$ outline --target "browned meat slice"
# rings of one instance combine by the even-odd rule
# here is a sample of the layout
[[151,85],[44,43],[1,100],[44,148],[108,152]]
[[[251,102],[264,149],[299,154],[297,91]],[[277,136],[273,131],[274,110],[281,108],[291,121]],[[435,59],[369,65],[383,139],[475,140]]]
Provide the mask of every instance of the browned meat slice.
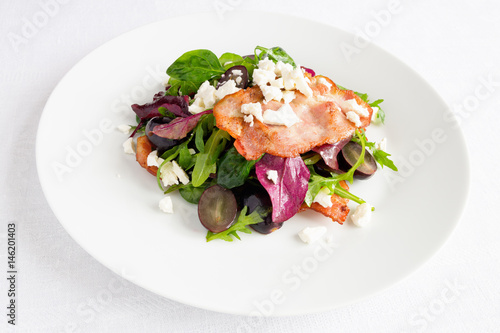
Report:
[[277,110],[285,103],[274,101],[264,103],[263,95],[258,85],[227,96],[216,104],[213,111],[216,119],[217,127],[227,131],[235,140],[235,148],[248,160],[258,159],[264,152],[281,157],[295,157],[316,147],[328,143],[334,143],[353,135],[357,126],[346,117],[347,112],[354,112],[352,99],[367,115],[359,117],[360,122],[359,127],[366,127],[370,122],[372,111],[371,107],[350,90],[341,90],[328,78],[322,76],[308,77],[313,94],[311,98],[295,90],[296,98],[291,101],[290,106],[301,121],[289,127],[282,125],[267,125],[255,119],[253,126],[244,121],[241,106],[248,103],[261,103],[263,111],[270,109]]
[[147,163],[147,159],[148,155],[152,152],[153,148],[153,145],[145,135],[137,138],[136,157],[136,159],[140,165],[153,175],[156,176],[158,168],[155,166],[148,166]]

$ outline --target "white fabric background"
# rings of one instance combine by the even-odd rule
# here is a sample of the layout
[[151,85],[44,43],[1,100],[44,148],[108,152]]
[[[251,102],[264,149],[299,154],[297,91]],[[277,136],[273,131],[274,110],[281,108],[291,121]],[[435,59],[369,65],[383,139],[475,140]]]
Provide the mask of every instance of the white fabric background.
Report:
[[[128,0],[88,1],[66,0],[56,8],[51,6],[53,14],[38,31],[15,48],[8,38],[13,33],[20,35],[26,20],[31,22],[42,9],[41,4],[55,1],[2,1],[0,5],[1,68],[0,87],[0,223],[0,267],[4,267],[6,260],[5,230],[8,221],[17,221],[19,225],[18,253],[19,279],[18,332],[236,332],[242,322],[253,323],[252,332],[500,332],[500,223],[497,211],[499,201],[498,158],[500,85],[500,4],[495,1],[413,1],[401,0],[401,9],[372,41],[400,58],[425,78],[454,110],[466,110],[459,116],[470,154],[472,178],[469,200],[459,225],[452,237],[437,255],[416,273],[392,288],[358,303],[328,312],[295,317],[267,318],[254,322],[248,318],[205,311],[165,299],[127,282],[97,262],[73,241],[55,218],[43,196],[36,173],[35,139],[38,122],[46,100],[57,83],[69,69],[90,51],[116,36],[150,22],[194,12],[215,11],[215,5],[222,3],[239,10],[249,9],[291,14],[324,22],[354,33],[365,28],[366,23],[374,20],[373,13],[388,8],[389,0],[331,1],[243,1],[239,0],[139,1]],[[479,100],[478,105],[469,105],[482,79],[495,81],[490,95]],[[0,331],[11,330],[5,322],[6,284],[3,275],[0,279]],[[249,28],[257,22],[243,22],[237,29]],[[414,100],[407,103],[418,103],[425,107],[425,101]],[[443,293],[447,293],[451,301],[443,302]],[[104,304],[98,302],[113,291]],[[451,285],[457,286],[452,293],[446,290]],[[204,31],[213,35],[221,32]]]

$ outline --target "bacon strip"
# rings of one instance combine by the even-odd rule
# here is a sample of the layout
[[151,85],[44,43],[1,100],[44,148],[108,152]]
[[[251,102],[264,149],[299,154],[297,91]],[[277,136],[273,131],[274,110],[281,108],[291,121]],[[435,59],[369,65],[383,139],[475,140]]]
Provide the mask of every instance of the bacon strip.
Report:
[[290,127],[278,125],[267,125],[255,119],[253,126],[243,120],[243,115],[240,111],[243,104],[260,102],[264,111],[268,109],[277,110],[284,104],[273,100],[264,105],[262,92],[258,86],[248,88],[227,96],[215,105],[213,112],[216,119],[216,126],[226,131],[236,140],[234,144],[239,153],[249,160],[255,160],[265,153],[281,157],[295,157],[316,147],[325,144],[331,144],[350,137],[355,133],[356,126],[346,118],[346,113],[353,110],[346,101],[354,98],[357,103],[368,111],[369,115],[365,117],[360,117],[362,127],[368,126],[373,112],[370,106],[359,98],[352,90],[341,90],[328,78],[321,76],[311,77],[305,74],[310,81],[309,85],[313,91],[313,96],[309,98],[295,90],[296,98],[289,104],[301,121]]
[[154,166],[148,166],[147,163],[147,159],[148,155],[152,152],[153,148],[153,145],[149,140],[146,135],[137,138],[136,153],[136,159],[138,163],[150,173],[156,177],[157,173],[158,167]]
[[[331,196],[332,206],[327,208],[317,203],[312,203],[310,207],[303,203],[299,211],[300,212],[304,211],[308,209],[312,209],[332,219],[332,221],[337,222],[342,225],[345,221],[347,217],[350,210],[347,205],[349,200],[335,194]],[[348,191],[349,187],[345,181],[342,181],[338,184]]]

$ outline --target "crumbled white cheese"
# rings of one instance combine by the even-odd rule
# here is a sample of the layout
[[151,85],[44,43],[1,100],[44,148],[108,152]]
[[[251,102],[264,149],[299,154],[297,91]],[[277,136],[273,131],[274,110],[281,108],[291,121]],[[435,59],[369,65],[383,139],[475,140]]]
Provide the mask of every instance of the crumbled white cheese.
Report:
[[318,226],[320,227],[307,227],[298,233],[298,235],[302,241],[309,244],[314,242],[320,239],[327,230],[327,228],[323,226]]
[[164,198],[159,201],[159,209],[166,213],[173,213],[173,206],[172,201],[170,196],[165,196]]
[[204,111],[213,107],[215,103],[217,98],[215,94],[217,90],[210,84],[207,79],[200,87],[197,92],[195,96],[195,100],[192,105],[189,106],[189,111],[194,114]]
[[260,88],[263,94],[265,99],[264,103],[267,103],[272,100],[281,101],[282,97],[283,99],[283,94],[280,88],[272,86],[262,85],[264,86],[260,86]]
[[330,191],[327,187],[323,187],[318,193],[315,197],[313,201],[314,202],[318,203],[325,208],[328,208],[332,206],[333,204],[331,198]]
[[284,104],[276,111],[268,109],[269,110],[264,111],[263,116],[263,123],[271,125],[284,125],[290,127],[297,123],[301,121],[299,117],[295,113],[292,108],[289,104]]
[[276,75],[281,75],[282,77],[286,77],[285,76],[293,71],[293,67],[292,65],[287,63],[283,63],[282,61],[278,61],[276,64],[275,71]]
[[157,150],[154,150],[148,155],[147,160],[147,166],[153,166],[160,167],[161,163],[163,163],[164,160],[162,158],[158,157]]
[[236,82],[233,80],[228,80],[221,86],[216,90],[215,95],[218,100],[219,100],[223,99],[226,95],[230,95],[242,89],[236,87]]
[[367,203],[364,203],[359,205],[353,213],[351,213],[350,217],[353,224],[359,227],[363,227],[367,225],[371,220],[372,210],[372,206]]
[[241,70],[237,69],[234,69],[230,72],[234,75],[237,76],[241,76],[243,74]]
[[258,85],[260,86],[264,86],[276,78],[274,71],[270,71],[258,68],[254,70],[253,75],[253,82]]
[[355,112],[360,116],[365,117],[369,116],[369,111],[365,108],[357,103],[356,99],[351,99],[344,102]]
[[384,137],[384,138],[380,140],[380,141],[376,143],[375,148],[379,150],[386,151],[387,149],[387,138]]
[[258,103],[251,103],[243,104],[241,107],[241,114],[242,112],[245,116],[244,117],[244,121],[250,123],[250,126],[253,126],[253,120],[254,116],[257,120],[263,122],[262,109],[262,108],[261,104],[257,102]]
[[266,173],[268,179],[272,181],[275,185],[276,184],[278,183],[278,172],[275,170],[268,170]]
[[133,140],[133,138],[128,138],[122,145],[125,153],[128,154],[135,154],[135,144]]
[[242,80],[241,76],[239,76],[235,78],[236,85],[237,83],[239,85],[240,84]]
[[347,119],[353,123],[356,127],[360,127],[362,124],[359,115],[353,111],[348,111],[346,114]]
[[275,70],[276,65],[275,64],[272,60],[268,59],[262,59],[264,60],[260,60],[258,64],[258,68],[263,70],[270,71],[274,72]]
[[380,121],[377,118],[378,112],[380,109],[378,107],[374,106],[372,106],[373,114],[372,112],[372,117],[371,121],[374,122]]
[[179,184],[179,180],[184,184],[189,183],[189,178],[183,169],[174,161],[170,161],[162,165],[160,172],[160,177],[163,183],[166,187]]
[[120,125],[118,125],[117,128],[119,131],[125,134],[128,134],[130,132],[131,128],[131,126],[124,124]]
[[173,167],[173,171],[178,178],[181,183],[185,185],[189,183],[189,178],[186,172],[179,166],[175,160],[173,162],[172,160]]
[[285,104],[289,104],[294,98],[295,100],[295,92],[293,91],[283,91],[283,100]]
[[277,79],[270,81],[270,85],[273,87],[278,87],[276,88],[284,89],[284,82],[283,78],[277,78]]
[[189,148],[188,150],[191,155],[197,154],[196,153],[196,152],[193,148]]
[[302,93],[307,97],[312,97],[313,95],[312,89],[309,86],[304,75],[299,66],[298,66],[293,70],[292,74],[292,78],[295,80],[295,85],[297,90],[298,90]]
[[331,89],[332,85],[332,84],[327,81],[324,77],[320,77],[318,80],[318,82],[326,86],[327,86],[328,89]]

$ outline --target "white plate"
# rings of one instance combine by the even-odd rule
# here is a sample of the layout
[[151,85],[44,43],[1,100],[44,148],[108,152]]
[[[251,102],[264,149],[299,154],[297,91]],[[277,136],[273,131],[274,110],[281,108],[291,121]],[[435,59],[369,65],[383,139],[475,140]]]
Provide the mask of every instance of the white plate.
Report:
[[[363,48],[348,62],[339,45],[354,45],[354,36],[333,27],[293,17],[262,13],[230,12],[221,20],[215,12],[172,19],[148,25],[125,34],[101,46],[75,65],[61,81],[47,103],[40,122],[37,140],[37,163],[40,180],[49,203],[61,223],[76,242],[104,265],[144,288],[174,300],[205,309],[236,314],[293,315],[317,312],[345,305],[382,290],[403,279],[429,259],[443,244],[457,224],[466,200],[469,181],[468,159],[463,138],[444,102],[422,78],[394,57],[374,45]],[[302,213],[285,223],[282,229],[268,236],[242,234],[242,241],[228,242],[219,241],[205,242],[206,231],[198,221],[196,208],[174,195],[174,215],[166,215],[157,208],[163,195],[156,185],[156,180],[136,163],[134,156],[124,154],[121,146],[127,136],[110,127],[135,121],[129,104],[148,102],[154,93],[161,89],[167,67],[185,51],[201,48],[210,49],[219,55],[227,51],[242,54],[252,53],[255,45],[282,46],[300,64],[311,68],[344,86],[370,94],[373,99],[385,98],[383,105],[387,115],[386,126],[370,128],[369,139],[388,138],[388,148],[401,169],[399,175],[385,168],[367,181],[355,183],[351,190],[376,206],[371,226],[357,229],[350,222],[341,226],[314,212]],[[326,226],[333,241],[306,245],[296,235],[304,226]],[[257,15],[259,23],[246,30],[243,23],[255,22]]]

